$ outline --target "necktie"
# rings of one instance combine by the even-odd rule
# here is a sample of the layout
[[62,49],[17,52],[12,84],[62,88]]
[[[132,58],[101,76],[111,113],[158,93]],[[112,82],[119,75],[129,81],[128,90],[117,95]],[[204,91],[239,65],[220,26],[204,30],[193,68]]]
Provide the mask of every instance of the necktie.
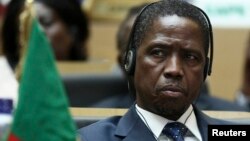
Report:
[[172,139],[174,140],[172,141],[184,141],[184,137],[188,129],[185,126],[185,125],[179,122],[171,122],[173,123],[168,123],[164,128],[162,132],[168,137]]

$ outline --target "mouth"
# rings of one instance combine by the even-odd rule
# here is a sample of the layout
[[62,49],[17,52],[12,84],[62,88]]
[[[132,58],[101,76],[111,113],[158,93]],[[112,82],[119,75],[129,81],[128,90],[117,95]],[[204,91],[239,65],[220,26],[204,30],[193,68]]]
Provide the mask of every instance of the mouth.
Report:
[[159,94],[168,96],[169,97],[176,97],[183,96],[185,93],[184,89],[182,87],[169,85],[167,86],[165,86],[159,89],[158,90]]

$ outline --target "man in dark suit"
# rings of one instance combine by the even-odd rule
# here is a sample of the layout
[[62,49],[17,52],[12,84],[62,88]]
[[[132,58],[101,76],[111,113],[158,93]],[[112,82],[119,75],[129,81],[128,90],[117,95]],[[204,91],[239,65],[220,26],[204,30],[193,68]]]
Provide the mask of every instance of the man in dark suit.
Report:
[[[211,118],[203,113],[192,104],[199,95],[201,87],[207,76],[211,73],[212,57],[212,29],[209,20],[201,10],[194,6],[183,1],[175,0],[163,0],[165,1],[155,2],[144,8],[135,21],[135,25],[132,29],[125,57],[125,68],[126,72],[131,79],[130,83],[136,95],[136,102],[124,116],[118,116],[105,119],[79,130],[80,135],[82,140],[87,141],[146,141],[173,139],[176,137],[186,140],[207,140],[209,124],[232,124],[218,119]],[[178,127],[173,125],[182,126],[175,131],[182,132],[172,138],[170,130]],[[174,128],[167,128],[168,125]]]
[[[122,70],[124,62],[123,64],[124,51],[125,52],[127,47],[126,46],[128,42],[129,38],[129,34],[130,32],[137,15],[147,4],[148,3],[144,3],[130,8],[126,17],[121,23],[118,30],[116,38],[116,44],[118,52],[117,59],[117,61],[119,65],[116,65],[113,72],[122,76],[126,73]],[[211,110],[232,111],[247,111],[247,108],[246,108],[235,103],[224,99],[219,98],[211,94],[209,90],[209,83],[205,82],[203,85],[198,99],[194,102],[197,107],[202,110]],[[105,99],[101,102],[97,103],[98,105],[96,106],[108,107],[106,106],[119,107],[125,107],[130,104],[130,106],[133,101],[132,101],[135,97],[128,94],[123,94],[125,95],[120,95],[112,97],[108,99]],[[121,98],[125,98],[124,99],[121,104],[120,100]]]

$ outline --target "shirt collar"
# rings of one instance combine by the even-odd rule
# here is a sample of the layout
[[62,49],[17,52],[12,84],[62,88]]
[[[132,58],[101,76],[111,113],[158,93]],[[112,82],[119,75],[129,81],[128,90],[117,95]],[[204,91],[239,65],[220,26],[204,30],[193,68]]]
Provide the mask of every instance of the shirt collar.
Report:
[[[154,135],[156,139],[159,138],[164,127],[168,122],[174,122],[161,116],[155,114],[151,112],[145,110],[141,108],[136,104],[136,109],[137,113],[149,129]],[[184,122],[187,128],[188,128],[190,132],[192,132],[194,136],[200,140],[202,140],[201,137],[197,124],[195,114],[194,114],[192,105],[190,105],[188,109],[186,111],[177,121],[183,123],[184,125]]]

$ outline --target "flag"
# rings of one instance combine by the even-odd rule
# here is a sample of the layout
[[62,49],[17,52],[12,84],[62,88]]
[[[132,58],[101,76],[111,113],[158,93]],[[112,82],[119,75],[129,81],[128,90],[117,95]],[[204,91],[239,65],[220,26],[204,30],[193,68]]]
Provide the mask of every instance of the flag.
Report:
[[8,141],[76,141],[76,128],[68,108],[68,103],[63,85],[60,77],[56,68],[54,58],[51,47],[49,44],[47,39],[44,34],[39,27],[37,20],[32,21],[32,26],[27,51],[27,56],[26,56],[20,82],[19,95],[17,107],[14,113],[14,117],[10,132],[8,137]]

